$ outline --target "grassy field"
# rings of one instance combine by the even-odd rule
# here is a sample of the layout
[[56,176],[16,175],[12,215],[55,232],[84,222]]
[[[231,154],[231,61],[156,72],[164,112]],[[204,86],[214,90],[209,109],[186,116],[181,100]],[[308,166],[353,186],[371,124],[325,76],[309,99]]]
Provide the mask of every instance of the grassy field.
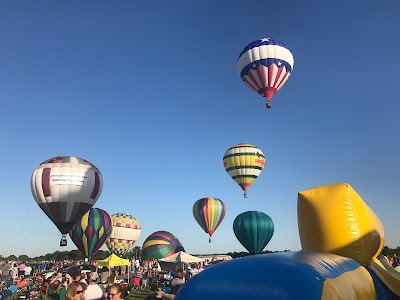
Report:
[[150,289],[141,289],[137,290],[131,290],[129,296],[126,300],[144,300],[149,293],[151,292]]

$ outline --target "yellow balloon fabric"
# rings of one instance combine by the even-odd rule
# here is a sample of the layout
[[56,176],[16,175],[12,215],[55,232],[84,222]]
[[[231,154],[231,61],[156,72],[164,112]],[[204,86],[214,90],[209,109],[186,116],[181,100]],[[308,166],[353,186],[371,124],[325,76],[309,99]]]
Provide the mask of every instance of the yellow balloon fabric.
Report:
[[398,296],[400,296],[400,273],[396,271],[389,264],[386,259],[382,256],[380,256],[379,259],[375,258],[371,263],[369,267],[379,278],[392,292]]
[[238,144],[228,149],[225,153],[223,159],[224,168],[234,181],[246,192],[250,186],[255,180],[259,175],[264,167],[265,163],[265,158],[263,153],[260,149],[253,145],[249,144]]
[[368,265],[373,258],[377,257],[383,248],[384,240],[384,232],[383,227],[379,219],[376,215],[348,183],[322,186],[307,190],[298,193],[298,223],[301,245],[303,250],[308,251],[331,253],[351,258],[363,265]]
[[375,288],[373,281],[369,273],[366,268],[360,266],[359,268],[351,272],[348,272],[331,279],[327,279],[324,283],[321,300],[336,300],[347,299],[358,300],[362,299],[369,300],[373,300],[377,299]]

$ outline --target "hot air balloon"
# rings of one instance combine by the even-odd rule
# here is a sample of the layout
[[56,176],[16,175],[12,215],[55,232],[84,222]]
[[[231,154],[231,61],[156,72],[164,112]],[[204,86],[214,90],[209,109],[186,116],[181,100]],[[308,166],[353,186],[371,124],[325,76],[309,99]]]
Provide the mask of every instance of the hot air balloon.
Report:
[[103,185],[103,180],[100,171],[92,164],[86,160],[72,156],[61,156],[52,158],[41,163],[34,171],[31,178],[31,192],[38,205],[57,227],[62,234],[62,238],[60,242],[60,246],[66,246],[66,235],[77,221],[95,204],[101,193]]
[[211,242],[211,237],[215,231],[222,222],[225,216],[226,212],[226,207],[224,203],[220,199],[209,197],[203,198],[196,201],[193,206],[192,212],[195,219],[200,226],[204,231],[210,235],[209,242]]
[[185,250],[180,242],[177,237],[170,233],[166,231],[157,231],[150,235],[145,241],[142,248],[141,256],[142,260],[151,259],[161,259],[172,255],[180,251],[185,251]]
[[112,228],[111,218],[108,213],[101,209],[97,208],[91,208],[72,228],[69,233],[72,240],[77,247],[83,255],[87,258],[89,258],[96,253],[105,242],[108,236],[111,234]]
[[267,107],[270,108],[272,104],[270,102],[275,93],[285,84],[292,72],[294,63],[294,59],[292,54],[285,44],[271,38],[262,38],[251,43],[245,47],[239,56],[237,65],[240,76],[243,82],[250,88],[262,96],[267,98]]
[[231,177],[244,191],[244,197],[247,198],[247,191],[250,186],[255,180],[259,175],[264,167],[265,162],[265,158],[263,153],[260,149],[253,145],[249,144],[239,144],[230,148],[225,152],[223,160],[225,170],[226,170]]
[[141,226],[138,220],[132,216],[126,213],[118,213],[111,216],[113,228],[110,236],[106,241],[106,245],[109,250],[116,255],[121,256],[128,252],[133,246],[139,237],[141,232]]
[[274,230],[274,225],[272,219],[266,214],[262,212],[256,211],[248,211],[238,215],[235,219],[233,224],[233,228],[235,235],[241,244],[248,250],[250,254],[257,254],[261,252],[269,242],[273,236]]

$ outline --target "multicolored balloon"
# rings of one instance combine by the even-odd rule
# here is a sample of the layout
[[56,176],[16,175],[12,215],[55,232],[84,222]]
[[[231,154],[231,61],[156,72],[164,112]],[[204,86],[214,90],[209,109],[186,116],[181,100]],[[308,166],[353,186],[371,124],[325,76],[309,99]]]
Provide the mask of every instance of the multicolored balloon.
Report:
[[77,221],[95,204],[101,193],[103,185],[103,181],[101,173],[95,166],[86,160],[72,156],[62,156],[49,159],[40,164],[34,171],[31,178],[31,192],[38,205],[56,226],[63,235],[63,239]]
[[248,211],[238,215],[235,219],[233,225],[234,234],[242,245],[248,250],[250,254],[257,254],[261,252],[269,242],[273,236],[274,230],[274,224],[271,218],[266,214],[262,212],[256,211]]
[[245,47],[239,56],[237,65],[240,76],[243,82],[251,89],[262,96],[267,98],[267,108],[271,107],[270,101],[276,92],[285,84],[292,72],[294,64],[294,59],[292,54],[285,44],[271,38],[262,38],[251,43]]
[[141,256],[142,260],[151,259],[161,259],[172,255],[180,251],[186,251],[183,247],[178,238],[169,232],[165,231],[157,231],[150,235],[145,241],[142,248]]
[[235,182],[243,189],[244,193],[244,197],[247,198],[247,191],[250,186],[255,180],[259,175],[263,169],[265,164],[265,158],[263,153],[260,149],[253,145],[249,144],[238,144],[228,149],[225,153],[223,159],[224,168]]
[[211,242],[211,238],[213,234],[218,227],[222,222],[225,216],[226,212],[226,207],[222,200],[216,198],[209,197],[203,198],[196,201],[193,206],[192,212],[195,219],[200,226],[205,232],[209,234],[210,238],[209,237],[209,242]]
[[105,242],[107,238],[112,232],[112,227],[111,218],[108,213],[101,209],[97,208],[92,208],[74,225],[69,233],[70,237],[74,243],[83,255],[87,258],[89,258],[96,253]]
[[132,248],[139,237],[141,232],[141,226],[138,220],[132,216],[126,213],[118,213],[111,216],[113,228],[112,233],[106,241],[106,245],[109,250],[116,255],[121,256],[125,254]]

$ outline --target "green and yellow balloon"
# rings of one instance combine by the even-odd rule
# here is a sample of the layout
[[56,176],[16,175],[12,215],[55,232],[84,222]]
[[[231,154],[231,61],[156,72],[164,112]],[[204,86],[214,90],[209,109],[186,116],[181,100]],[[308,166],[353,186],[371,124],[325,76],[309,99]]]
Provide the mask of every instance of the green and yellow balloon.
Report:
[[244,198],[247,198],[247,191],[252,183],[253,183],[260,174],[264,167],[265,163],[265,158],[263,153],[260,149],[253,145],[249,144],[238,144],[228,149],[225,153],[223,159],[224,168],[234,181],[243,189],[244,193]]

